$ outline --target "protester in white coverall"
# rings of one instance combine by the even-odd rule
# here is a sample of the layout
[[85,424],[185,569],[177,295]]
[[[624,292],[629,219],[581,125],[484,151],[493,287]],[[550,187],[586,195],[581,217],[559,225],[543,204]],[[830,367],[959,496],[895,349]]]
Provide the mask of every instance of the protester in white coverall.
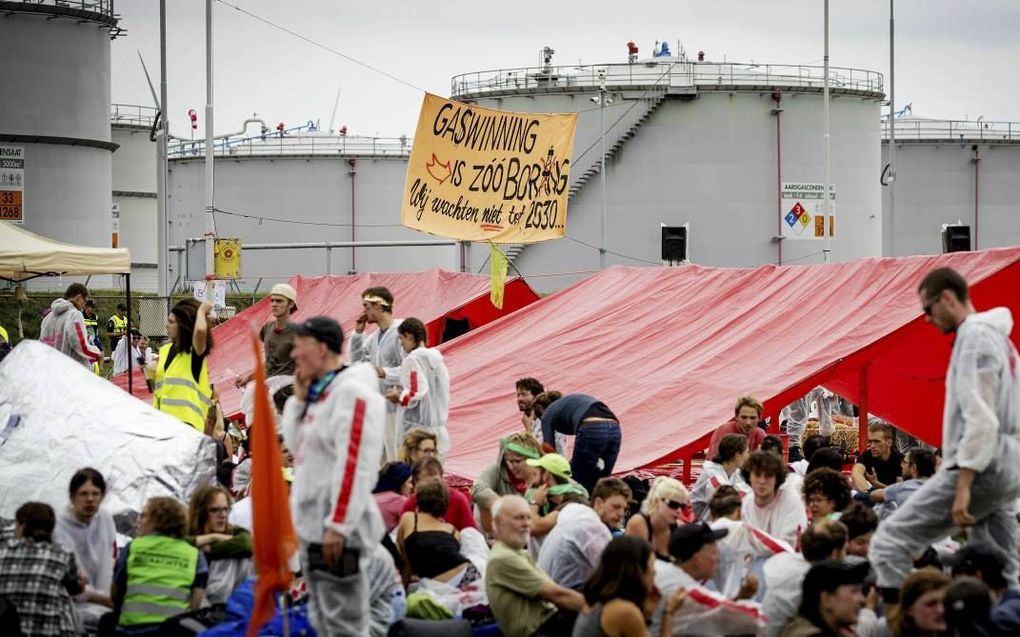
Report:
[[944,334],[956,334],[945,382],[946,388],[943,427],[943,461],[938,471],[879,527],[870,544],[869,558],[877,573],[877,583],[885,598],[891,600],[910,570],[913,559],[934,542],[950,534],[956,528],[969,528],[971,542],[986,542],[999,546],[1010,558],[1003,571],[1012,589],[1017,586],[1017,525],[1014,505],[1020,493],[1020,358],[1009,337],[1014,324],[1009,310],[1002,307],[978,314],[970,300],[967,282],[953,269],[939,268],[929,273],[919,285],[918,294],[927,320]]
[[786,466],[778,456],[770,452],[758,450],[752,453],[742,471],[745,481],[751,486],[752,494],[743,498],[742,511],[743,520],[755,527],[795,547],[799,536],[807,526],[807,519],[804,505],[798,490],[791,488],[791,484],[786,482],[788,472]]
[[802,439],[811,409],[812,405],[817,403],[817,409],[820,435],[828,437],[833,434],[833,424],[831,416],[831,411],[838,401],[838,397],[820,386],[813,389],[803,397],[793,402],[783,410],[787,420],[786,429],[789,439],[789,454],[791,463],[802,459]]
[[382,451],[381,435],[386,403],[375,387],[377,378],[371,366],[360,362],[346,368],[342,363],[342,331],[334,319],[315,317],[291,326],[296,340],[291,354],[295,361],[295,392],[285,405],[282,419],[286,444],[295,456],[295,474],[291,492],[292,512],[300,545],[301,564],[308,583],[310,620],[319,635],[364,635],[369,633],[370,615],[369,583],[363,566],[385,534],[384,522],[371,494],[377,479],[378,461]]
[[88,299],[87,287],[79,283],[73,283],[67,289],[63,298],[54,300],[51,306],[51,312],[43,319],[40,329],[40,341],[49,345],[91,370],[94,363],[103,361],[104,353],[89,342],[83,315],[81,310]]
[[426,347],[427,335],[425,325],[418,318],[406,318],[397,327],[399,340],[405,356],[400,368],[400,385],[386,390],[386,398],[397,405],[397,440],[402,442],[409,430],[419,427],[436,434],[439,458],[444,461],[450,449],[449,437],[445,426],[449,411],[450,389],[449,373],[439,350]]
[[[349,359],[352,363],[361,362],[369,362],[374,366],[377,374],[379,391],[385,395],[390,387],[400,387],[400,368],[405,354],[400,344],[397,331],[402,319],[393,319],[392,312],[394,297],[386,287],[370,287],[362,293],[364,313],[357,319],[354,333],[350,339]],[[387,401],[386,408],[383,441],[386,461],[397,461],[401,440],[398,436],[397,405]],[[374,323],[378,329],[367,336],[364,334],[367,323]]]
[[690,493],[693,510],[699,520],[710,521],[709,502],[718,489],[724,485],[732,485],[745,495],[751,492],[750,486],[744,481],[740,470],[749,456],[747,436],[740,434],[726,434],[720,441],[717,454],[713,459],[704,461],[700,475]]

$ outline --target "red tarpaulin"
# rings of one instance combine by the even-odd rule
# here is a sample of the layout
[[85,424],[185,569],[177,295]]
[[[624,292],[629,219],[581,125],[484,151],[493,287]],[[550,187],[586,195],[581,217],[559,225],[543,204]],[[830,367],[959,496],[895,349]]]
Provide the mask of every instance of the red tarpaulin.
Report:
[[[498,437],[521,428],[514,395],[514,381],[522,376],[535,376],[552,391],[588,393],[604,401],[621,419],[624,439],[615,472],[663,464],[704,448],[713,429],[730,418],[737,395],[751,393],[765,402],[765,415],[773,414],[820,383],[853,402],[858,402],[862,369],[868,367],[868,411],[931,443],[940,443],[944,376],[952,341],[925,323],[915,290],[928,270],[947,265],[956,268],[972,283],[974,304],[981,310],[1003,304],[1020,320],[1020,247],[936,256],[864,259],[840,264],[739,269],[692,266],[673,268],[613,267],[441,347],[451,374],[452,397],[448,428],[452,441],[449,471],[472,478],[495,459]],[[1020,329],[1013,330],[1013,341],[1020,343]]]
[[[436,269],[417,273],[369,273],[346,276],[312,277],[294,277],[289,282],[297,291],[299,311],[291,318],[296,321],[319,315],[331,316],[342,324],[345,336],[345,348],[357,317],[363,312],[361,292],[368,287],[385,286],[394,294],[394,315],[399,318],[416,317],[425,323],[431,345],[440,342],[447,320],[467,320],[470,328],[474,329],[537,300],[539,296],[521,279],[508,280],[506,284],[503,310],[494,308],[489,300],[490,280],[487,275],[452,272]],[[209,359],[210,380],[218,390],[224,414],[231,415],[239,411],[241,391],[234,388],[234,379],[240,374],[249,372],[254,366],[248,341],[251,325],[257,329],[271,318],[268,297],[213,330],[214,346]],[[374,331],[375,327],[369,325],[368,332]]]

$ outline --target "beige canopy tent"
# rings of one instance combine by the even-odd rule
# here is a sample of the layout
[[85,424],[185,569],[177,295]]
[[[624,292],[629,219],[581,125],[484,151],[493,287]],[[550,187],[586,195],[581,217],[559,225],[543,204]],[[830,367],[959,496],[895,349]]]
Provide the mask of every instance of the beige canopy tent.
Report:
[[15,282],[19,282],[42,276],[109,274],[130,274],[130,252],[125,248],[101,248],[82,246],[55,241],[24,230],[11,223],[0,223],[0,278]]
[[[0,278],[18,283],[39,277],[64,275],[77,276],[99,274],[120,274],[124,275],[127,306],[131,307],[130,273],[131,269],[130,251],[125,248],[101,248],[77,245],[55,241],[22,229],[11,223],[0,223]],[[127,330],[130,335],[131,323],[131,311],[127,315]],[[131,360],[129,355],[129,380]]]

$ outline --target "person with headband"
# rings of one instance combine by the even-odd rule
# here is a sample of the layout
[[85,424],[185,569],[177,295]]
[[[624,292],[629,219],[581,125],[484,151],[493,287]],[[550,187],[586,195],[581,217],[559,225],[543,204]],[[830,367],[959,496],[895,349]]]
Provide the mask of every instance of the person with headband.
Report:
[[[400,386],[400,369],[405,355],[399,339],[397,329],[403,320],[393,318],[394,297],[387,288],[380,286],[367,288],[362,294],[363,313],[356,321],[355,330],[350,339],[349,359],[352,363],[366,361],[374,366],[379,379],[379,391],[385,396],[389,388]],[[387,401],[386,410],[386,420],[383,439],[385,461],[397,460],[400,442],[398,435],[397,404]],[[378,329],[373,333],[366,335],[365,330],[369,322],[375,324]]]
[[471,490],[471,498],[478,511],[477,517],[484,530],[491,530],[491,507],[500,496],[512,494],[524,495],[538,476],[525,462],[529,459],[537,459],[542,456],[540,443],[530,434],[516,432],[501,439],[496,463],[483,470],[474,481]]

